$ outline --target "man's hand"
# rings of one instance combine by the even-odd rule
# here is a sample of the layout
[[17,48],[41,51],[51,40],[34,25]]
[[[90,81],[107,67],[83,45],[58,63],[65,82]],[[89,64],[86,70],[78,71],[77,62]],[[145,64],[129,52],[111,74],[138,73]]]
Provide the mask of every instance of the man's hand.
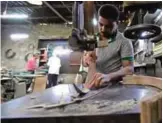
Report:
[[91,63],[96,61],[96,56],[94,52],[92,51],[88,52],[84,51],[83,57],[82,62],[83,60],[83,65],[86,67],[88,67],[90,64]]
[[94,88],[98,88],[104,85],[109,83],[111,79],[111,76],[109,74],[95,73],[91,81],[85,84],[87,85],[85,85],[87,89],[88,87],[89,89]]

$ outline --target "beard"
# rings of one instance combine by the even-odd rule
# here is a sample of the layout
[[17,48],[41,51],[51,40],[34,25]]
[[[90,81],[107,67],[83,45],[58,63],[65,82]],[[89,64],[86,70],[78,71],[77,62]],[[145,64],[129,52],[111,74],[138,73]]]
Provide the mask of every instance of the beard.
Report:
[[108,32],[101,32],[100,35],[105,38],[109,39],[113,34],[114,33]]

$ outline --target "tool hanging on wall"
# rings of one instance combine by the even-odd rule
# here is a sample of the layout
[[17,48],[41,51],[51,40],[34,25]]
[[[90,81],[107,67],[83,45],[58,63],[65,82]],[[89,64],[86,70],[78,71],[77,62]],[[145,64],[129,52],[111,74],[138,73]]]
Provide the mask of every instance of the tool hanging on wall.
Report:
[[11,58],[15,57],[16,53],[11,50],[13,49],[8,49],[7,51],[6,49],[5,56],[7,59],[13,59]]

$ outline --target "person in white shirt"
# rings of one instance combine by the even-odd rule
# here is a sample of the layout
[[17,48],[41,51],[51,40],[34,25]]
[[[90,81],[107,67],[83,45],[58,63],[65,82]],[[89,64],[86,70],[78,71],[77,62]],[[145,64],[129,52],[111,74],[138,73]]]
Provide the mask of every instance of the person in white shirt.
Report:
[[60,69],[61,65],[61,61],[59,57],[56,55],[55,51],[53,51],[52,57],[50,57],[48,61],[47,66],[49,66],[48,75],[48,86],[49,88],[54,86],[57,85],[57,81]]

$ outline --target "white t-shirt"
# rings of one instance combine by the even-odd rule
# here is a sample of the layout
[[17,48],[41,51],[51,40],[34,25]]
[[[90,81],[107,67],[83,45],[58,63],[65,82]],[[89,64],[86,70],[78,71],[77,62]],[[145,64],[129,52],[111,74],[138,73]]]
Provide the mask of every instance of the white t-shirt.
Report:
[[47,64],[49,66],[49,70],[48,73],[51,74],[59,74],[59,71],[61,66],[61,62],[59,58],[54,56],[52,57],[50,57]]

